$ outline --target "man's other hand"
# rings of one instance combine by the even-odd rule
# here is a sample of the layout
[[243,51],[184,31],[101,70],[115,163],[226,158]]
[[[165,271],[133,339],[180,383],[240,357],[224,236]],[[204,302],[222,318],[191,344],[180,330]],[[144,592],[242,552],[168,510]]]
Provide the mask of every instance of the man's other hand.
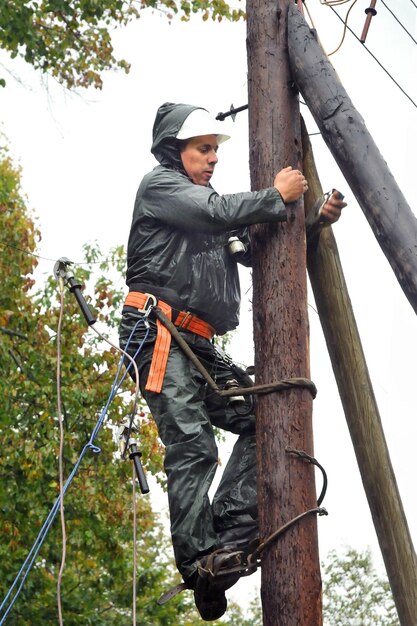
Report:
[[331,224],[336,222],[340,218],[342,209],[348,204],[343,201],[343,196],[338,190],[333,190],[332,195],[328,199],[321,209],[319,215],[320,222],[324,222],[327,224]]

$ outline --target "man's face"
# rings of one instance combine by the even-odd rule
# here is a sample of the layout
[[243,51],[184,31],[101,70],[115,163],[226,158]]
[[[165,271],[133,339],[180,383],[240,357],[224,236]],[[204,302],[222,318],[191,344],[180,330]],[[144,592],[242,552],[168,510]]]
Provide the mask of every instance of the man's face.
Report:
[[180,153],[183,166],[186,172],[193,182],[198,185],[207,186],[213,174],[215,166],[218,160],[217,153],[218,146],[216,135],[206,135],[191,138],[187,143],[185,148]]

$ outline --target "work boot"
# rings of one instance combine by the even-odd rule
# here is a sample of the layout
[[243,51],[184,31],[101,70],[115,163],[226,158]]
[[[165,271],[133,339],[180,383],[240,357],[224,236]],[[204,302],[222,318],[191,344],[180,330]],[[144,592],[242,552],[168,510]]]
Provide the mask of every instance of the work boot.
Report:
[[194,593],[195,604],[201,617],[205,621],[213,621],[218,619],[223,616],[227,608],[227,601],[224,590],[221,591],[210,588],[210,586],[205,586],[201,583],[202,579],[198,580]]
[[212,621],[220,618],[225,612],[227,608],[227,600],[225,595],[225,591],[234,585],[240,579],[240,571],[234,571],[228,572],[229,569],[239,567],[242,562],[242,553],[234,551],[225,548],[221,548],[211,554],[203,557],[197,562],[198,567],[195,581],[194,592],[195,604],[201,616],[204,621]]

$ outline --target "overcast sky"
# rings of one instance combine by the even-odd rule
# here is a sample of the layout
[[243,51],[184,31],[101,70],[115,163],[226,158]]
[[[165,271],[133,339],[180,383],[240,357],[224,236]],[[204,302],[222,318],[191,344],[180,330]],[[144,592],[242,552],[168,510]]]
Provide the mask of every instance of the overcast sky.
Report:
[[[103,90],[68,94],[51,80],[45,82],[22,62],[11,63],[3,53],[0,61],[20,77],[22,84],[8,77],[6,89],[1,91],[0,128],[7,137],[11,154],[22,165],[24,191],[37,216],[42,236],[40,248],[42,272],[53,272],[54,260],[61,256],[82,261],[82,244],[97,239],[104,249],[127,241],[134,198],[141,176],[156,164],[149,151],[153,121],[157,107],[165,101],[193,103],[208,109],[214,114],[247,103],[245,24],[203,22],[195,17],[189,25],[178,21],[171,24],[158,12],[145,11],[138,22],[114,33],[115,54],[132,62],[131,74],[107,73]],[[415,447],[417,428],[415,400],[417,339],[416,317],[344,179],[320,136],[311,137],[323,189],[340,188],[349,204],[334,231],[384,427],[391,458],[414,542],[417,543],[417,506],[415,492]],[[330,516],[319,519],[321,557],[331,549],[347,544],[361,550],[369,545],[378,561],[379,550],[312,295],[309,308],[311,331],[311,374],[319,392],[314,404],[315,454],[328,473],[329,489],[324,503]],[[330,57],[345,88],[357,108],[415,214],[417,205],[415,148],[417,136],[417,107],[407,98],[349,32],[339,52]],[[366,45],[416,103],[416,45],[381,2],[370,28]],[[220,147],[218,169],[212,182],[219,194],[249,190],[247,112],[224,124],[233,139]],[[343,26],[331,9],[314,0],[310,0],[308,6],[324,49],[330,54],[341,41]],[[232,342],[231,355],[248,365],[252,363],[250,273],[242,273],[244,292],[241,330]],[[390,8],[416,40],[417,9],[411,0],[390,0]],[[349,23],[359,37],[363,27],[368,0],[357,0]],[[304,105],[301,109],[311,133],[318,131]],[[336,8],[342,16],[349,5]]]

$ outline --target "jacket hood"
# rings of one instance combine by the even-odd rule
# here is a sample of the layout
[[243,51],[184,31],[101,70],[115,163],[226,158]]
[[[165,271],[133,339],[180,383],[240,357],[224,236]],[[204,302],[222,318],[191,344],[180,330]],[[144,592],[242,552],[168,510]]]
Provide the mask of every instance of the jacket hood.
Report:
[[153,143],[151,149],[152,153],[161,165],[172,167],[179,169],[183,168],[179,153],[178,144],[176,136],[185,120],[191,112],[202,107],[185,104],[176,104],[167,102],[160,106],[157,112],[153,128]]

